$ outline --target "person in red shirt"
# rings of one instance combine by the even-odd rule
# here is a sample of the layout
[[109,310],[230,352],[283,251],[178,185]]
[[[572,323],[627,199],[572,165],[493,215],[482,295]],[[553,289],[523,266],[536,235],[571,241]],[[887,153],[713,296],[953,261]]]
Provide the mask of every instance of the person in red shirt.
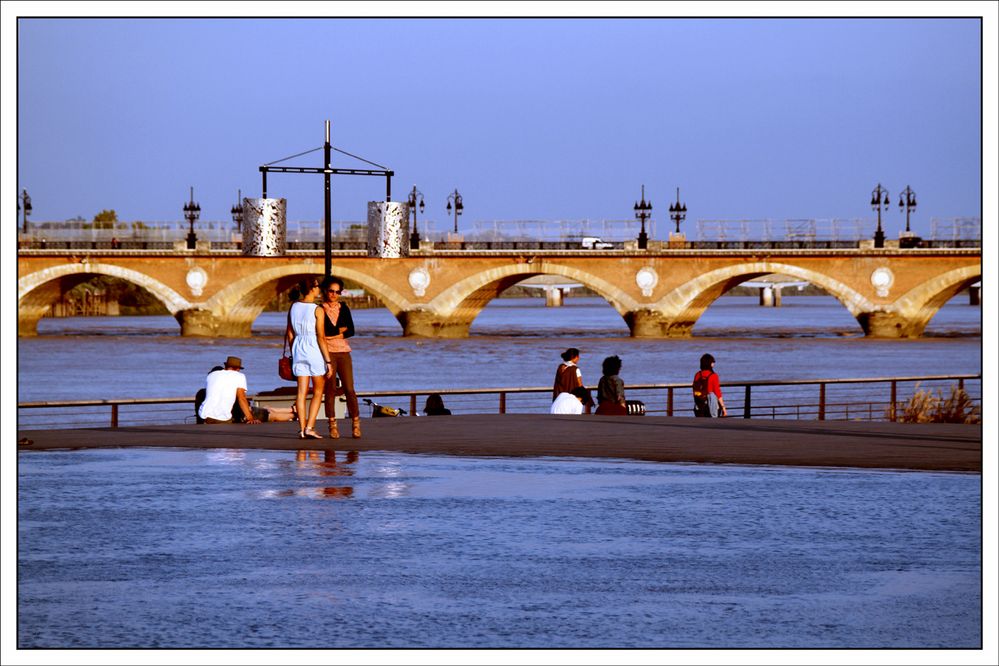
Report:
[[696,373],[692,384],[695,404],[695,416],[702,417],[712,417],[727,416],[727,412],[720,387],[720,379],[713,369],[716,359],[710,354],[703,354],[700,360],[700,370]]

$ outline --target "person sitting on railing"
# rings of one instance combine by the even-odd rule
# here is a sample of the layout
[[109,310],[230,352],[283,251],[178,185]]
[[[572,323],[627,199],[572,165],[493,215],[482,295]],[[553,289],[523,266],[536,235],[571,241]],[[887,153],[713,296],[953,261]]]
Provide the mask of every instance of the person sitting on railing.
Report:
[[590,400],[589,392],[583,387],[577,387],[568,392],[562,392],[553,402],[550,409],[550,414],[565,414],[578,415],[583,413],[584,407]]
[[722,396],[719,377],[713,370],[715,359],[711,354],[703,354],[700,360],[700,370],[695,375],[692,386],[695,407],[694,412],[696,417],[709,417],[714,418],[720,416],[725,417],[727,413]]
[[426,401],[424,409],[424,413],[426,416],[437,415],[451,415],[451,411],[445,407],[443,400],[440,394],[435,393],[429,395]]
[[247,385],[245,375],[241,372],[243,368],[240,357],[230,356],[226,360],[223,369],[210,372],[206,379],[205,396],[198,409],[198,415],[206,424],[229,423],[234,421],[233,415],[234,405],[238,403],[244,417],[243,423],[256,424],[262,422],[255,417],[246,397]]

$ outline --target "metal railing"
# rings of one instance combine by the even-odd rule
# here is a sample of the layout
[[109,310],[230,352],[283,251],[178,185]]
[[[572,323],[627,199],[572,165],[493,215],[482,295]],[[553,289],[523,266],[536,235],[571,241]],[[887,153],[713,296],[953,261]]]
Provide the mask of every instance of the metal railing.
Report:
[[[965,390],[981,414],[981,375],[955,374],[926,376],[731,382],[721,382],[729,417],[774,419],[894,421],[901,408],[917,390],[946,391],[955,386]],[[24,402],[18,404],[18,428],[23,430],[100,427],[119,427],[160,424],[191,423],[195,421],[192,397]],[[382,399],[387,406],[406,409],[409,415],[417,415],[426,397],[435,393],[440,394],[453,414],[512,413],[547,413],[551,400],[551,387],[511,387],[507,388],[435,389],[357,392],[359,398]],[[693,416],[693,404],[690,383],[626,385],[627,398],[643,400],[648,415]]]

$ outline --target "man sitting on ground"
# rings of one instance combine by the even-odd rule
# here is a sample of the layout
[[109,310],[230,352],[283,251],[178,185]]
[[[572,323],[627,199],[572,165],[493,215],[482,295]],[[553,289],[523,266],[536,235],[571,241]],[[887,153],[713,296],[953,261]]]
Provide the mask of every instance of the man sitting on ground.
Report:
[[241,358],[229,355],[223,369],[213,371],[207,376],[205,398],[198,411],[199,417],[209,424],[233,422],[233,407],[237,402],[244,416],[244,423],[255,424],[262,422],[254,416],[246,396],[247,384],[245,376],[242,372]]
[[577,387],[568,392],[563,392],[558,395],[551,405],[550,414],[583,414],[583,405],[590,399],[589,392],[583,387]]

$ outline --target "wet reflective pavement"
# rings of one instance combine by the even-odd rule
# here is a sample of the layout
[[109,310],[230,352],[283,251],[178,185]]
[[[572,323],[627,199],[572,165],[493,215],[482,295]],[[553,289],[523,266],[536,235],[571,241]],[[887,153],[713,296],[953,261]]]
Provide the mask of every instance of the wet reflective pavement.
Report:
[[133,449],[19,452],[19,647],[979,647],[981,642],[980,475],[670,464],[616,460],[472,458],[366,452],[360,454],[285,451]]

